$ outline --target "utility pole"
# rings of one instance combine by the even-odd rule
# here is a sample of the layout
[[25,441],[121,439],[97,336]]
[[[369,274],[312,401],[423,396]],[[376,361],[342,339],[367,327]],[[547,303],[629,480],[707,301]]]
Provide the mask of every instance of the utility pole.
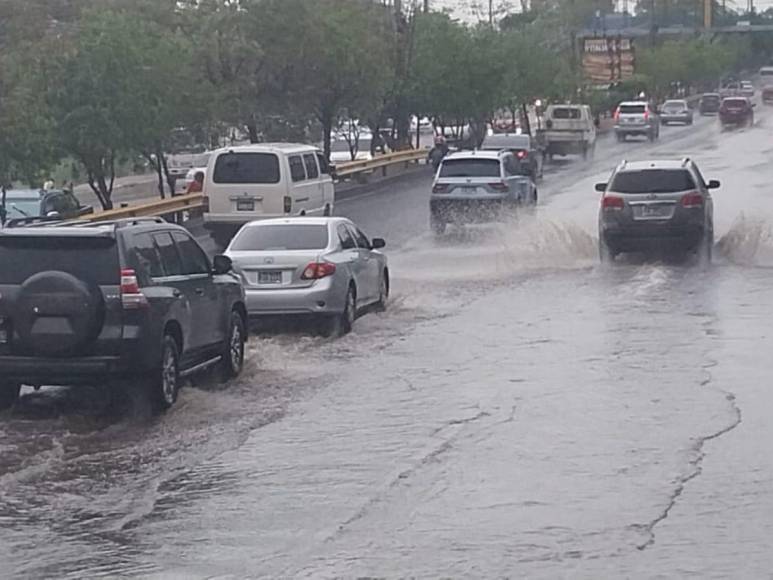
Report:
[[493,3],[493,0],[489,0],[488,2],[489,18],[489,25],[492,29],[494,25]]
[[423,11],[425,14],[429,13],[430,8],[429,4],[429,0],[424,0],[423,5]]
[[713,23],[713,0],[704,0],[704,28],[707,30],[711,30]]

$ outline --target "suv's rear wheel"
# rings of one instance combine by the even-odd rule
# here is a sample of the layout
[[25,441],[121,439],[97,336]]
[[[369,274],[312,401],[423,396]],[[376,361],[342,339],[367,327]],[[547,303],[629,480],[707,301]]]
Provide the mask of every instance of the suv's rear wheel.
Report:
[[8,409],[12,407],[18,399],[20,391],[21,385],[17,383],[9,382],[0,382],[0,411]]
[[162,342],[162,355],[160,368],[154,371],[149,384],[151,400],[157,410],[164,411],[173,406],[177,399],[180,386],[179,353],[179,346],[172,335],[166,334]]
[[603,239],[599,241],[599,258],[602,263],[610,263],[614,261],[616,255],[610,248],[606,242],[605,243]]
[[221,368],[221,373],[224,380],[228,380],[234,378],[240,374],[244,366],[246,334],[246,325],[244,320],[238,312],[234,311],[231,314],[229,328],[222,355]]

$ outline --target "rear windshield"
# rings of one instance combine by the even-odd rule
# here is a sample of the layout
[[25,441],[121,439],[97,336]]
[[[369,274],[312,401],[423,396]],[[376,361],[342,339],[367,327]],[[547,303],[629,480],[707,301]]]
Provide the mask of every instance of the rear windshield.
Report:
[[626,194],[641,194],[678,192],[696,189],[694,179],[688,171],[681,169],[647,169],[635,171],[624,171],[616,174],[610,186],[610,191]]
[[105,238],[80,238],[44,236],[36,237],[22,237],[0,236],[0,284],[17,285],[24,283],[31,275],[46,271],[58,271],[68,273],[85,282],[100,285],[118,285],[120,281],[120,271],[117,246],[115,239]]
[[499,160],[495,159],[457,159],[453,160],[446,160],[442,163],[439,176],[451,178],[456,177],[501,177],[500,166]]
[[242,230],[233,241],[230,249],[234,251],[260,251],[283,250],[317,250],[326,248],[328,244],[328,227],[324,225],[298,225],[283,224],[281,225],[263,225],[247,227]]
[[667,111],[679,111],[687,109],[687,104],[683,102],[667,102],[663,105],[663,109]]
[[725,99],[722,104],[727,107],[734,108],[744,108],[747,104],[746,100],[742,99]]
[[764,69],[761,69],[759,73],[761,75],[759,76],[768,77],[773,76],[773,68],[768,68]]
[[637,104],[633,105],[620,105],[619,110],[620,114],[641,114],[645,113],[646,107],[644,104]]
[[494,135],[485,138],[481,148],[485,150],[496,150],[511,149],[528,150],[530,147],[530,139],[528,135],[514,135],[510,136],[498,135]]
[[279,158],[273,153],[227,153],[220,155],[217,159],[214,170],[213,179],[214,183],[223,184],[271,184],[278,183],[280,178]]
[[554,108],[551,115],[553,119],[581,119],[581,113],[580,109],[574,108]]
[[702,101],[707,102],[713,102],[715,103],[720,101],[720,96],[718,95],[705,95],[702,97]]

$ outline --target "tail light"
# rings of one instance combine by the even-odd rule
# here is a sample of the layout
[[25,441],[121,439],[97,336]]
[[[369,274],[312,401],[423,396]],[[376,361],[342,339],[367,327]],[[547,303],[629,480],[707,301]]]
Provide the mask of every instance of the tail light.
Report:
[[438,183],[433,186],[432,193],[447,193],[450,187],[446,184],[442,184]]
[[527,157],[527,152],[523,150],[519,150],[517,153],[517,157],[520,159],[523,159]]
[[607,195],[602,198],[602,208],[605,210],[614,210],[618,211],[624,209],[624,202],[623,198],[616,196],[611,195]]
[[292,210],[292,198],[289,196],[285,196],[283,199],[283,205],[284,213],[290,213]]
[[686,194],[682,197],[681,202],[682,206],[686,208],[698,208],[703,207],[703,199],[702,195],[698,192],[691,192]]
[[148,305],[147,299],[140,289],[135,270],[131,269],[122,269],[120,272],[120,289],[122,305],[124,309],[134,309],[143,308]]
[[488,184],[489,188],[493,189],[495,191],[500,192],[504,192],[508,191],[508,187],[506,183],[502,182],[493,182]]
[[328,262],[312,262],[306,266],[301,276],[301,279],[306,280],[316,280],[331,276],[336,272],[336,268],[335,264]]

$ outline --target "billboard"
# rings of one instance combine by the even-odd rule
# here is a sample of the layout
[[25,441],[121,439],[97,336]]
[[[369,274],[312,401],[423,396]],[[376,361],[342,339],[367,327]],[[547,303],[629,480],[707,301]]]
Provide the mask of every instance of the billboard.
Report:
[[619,37],[596,37],[583,39],[583,48],[582,63],[584,74],[587,80],[594,84],[607,84],[631,78],[634,73],[635,55],[632,39]]

